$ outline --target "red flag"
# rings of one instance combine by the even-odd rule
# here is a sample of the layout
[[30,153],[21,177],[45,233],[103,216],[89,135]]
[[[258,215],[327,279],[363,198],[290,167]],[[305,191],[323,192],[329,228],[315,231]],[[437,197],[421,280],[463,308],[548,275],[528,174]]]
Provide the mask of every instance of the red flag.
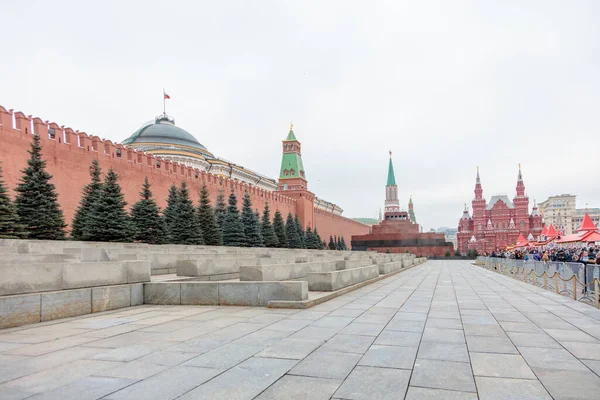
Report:
[[168,94],[164,93],[164,99],[170,99],[170,96]]

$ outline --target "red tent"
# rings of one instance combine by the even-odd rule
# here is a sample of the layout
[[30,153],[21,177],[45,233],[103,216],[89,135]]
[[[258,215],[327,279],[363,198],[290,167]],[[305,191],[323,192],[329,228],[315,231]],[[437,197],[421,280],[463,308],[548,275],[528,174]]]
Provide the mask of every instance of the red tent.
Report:
[[541,234],[542,235],[546,236],[544,235],[546,235],[548,231],[548,227],[546,226],[544,226],[542,231]]
[[595,225],[592,220],[589,216],[588,213],[586,213],[578,230],[578,232],[585,231],[597,231],[598,229]]
[[550,224],[547,231],[545,235],[548,238],[555,238],[559,236],[558,233],[553,225],[554,224]]

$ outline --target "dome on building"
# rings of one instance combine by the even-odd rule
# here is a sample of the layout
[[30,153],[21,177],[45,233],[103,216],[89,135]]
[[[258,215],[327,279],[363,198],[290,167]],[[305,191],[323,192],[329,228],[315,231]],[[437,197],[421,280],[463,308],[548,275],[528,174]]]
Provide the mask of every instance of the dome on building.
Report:
[[155,120],[144,125],[136,131],[128,138],[121,143],[146,152],[162,156],[168,158],[169,154],[177,154],[192,157],[198,156],[212,158],[213,156],[194,136],[185,130],[175,125],[174,119],[165,114],[160,114]]

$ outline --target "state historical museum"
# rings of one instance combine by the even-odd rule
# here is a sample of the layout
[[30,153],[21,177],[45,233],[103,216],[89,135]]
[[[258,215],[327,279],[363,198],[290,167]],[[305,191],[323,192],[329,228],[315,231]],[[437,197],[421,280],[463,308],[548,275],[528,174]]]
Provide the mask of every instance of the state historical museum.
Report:
[[465,255],[469,250],[475,250],[479,253],[490,253],[496,250],[502,250],[510,245],[514,245],[521,234],[530,241],[539,240],[543,229],[542,216],[535,202],[530,215],[529,210],[529,198],[525,193],[525,187],[522,176],[520,165],[519,166],[516,189],[516,194],[512,201],[505,195],[498,195],[492,196],[488,204],[483,196],[483,191],[479,174],[479,169],[477,169],[476,183],[474,191],[475,196],[472,202],[473,217],[470,216],[466,205],[459,223],[457,236],[458,250]]

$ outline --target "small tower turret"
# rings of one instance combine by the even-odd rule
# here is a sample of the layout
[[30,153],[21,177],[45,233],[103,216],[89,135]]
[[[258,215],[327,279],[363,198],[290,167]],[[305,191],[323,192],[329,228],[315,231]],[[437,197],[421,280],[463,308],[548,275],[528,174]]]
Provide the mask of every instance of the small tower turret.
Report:
[[412,199],[412,195],[411,195],[409,200],[408,209],[410,219],[412,223],[417,223],[416,218],[414,211],[414,207]]

